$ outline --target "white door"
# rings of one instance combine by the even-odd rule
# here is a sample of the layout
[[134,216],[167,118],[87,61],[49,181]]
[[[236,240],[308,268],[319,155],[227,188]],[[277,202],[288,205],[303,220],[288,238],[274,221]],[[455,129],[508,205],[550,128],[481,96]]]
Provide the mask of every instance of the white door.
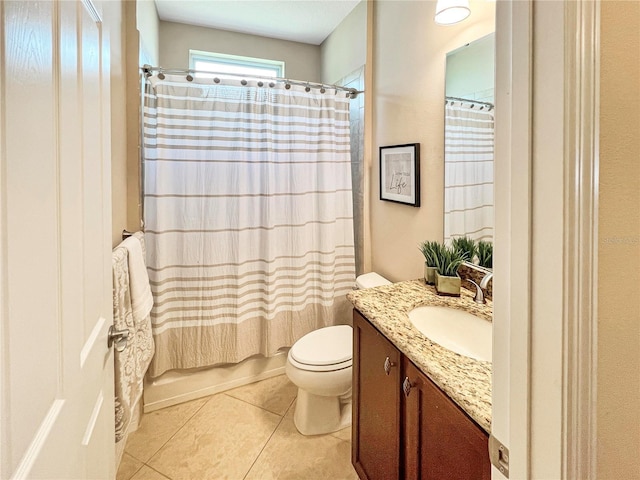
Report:
[[0,2],[0,149],[1,155],[0,186],[1,362],[1,437],[0,478],[92,479],[114,477],[113,352],[107,346],[107,333],[112,321],[110,218],[109,41],[101,21],[101,3],[88,1],[16,1]]

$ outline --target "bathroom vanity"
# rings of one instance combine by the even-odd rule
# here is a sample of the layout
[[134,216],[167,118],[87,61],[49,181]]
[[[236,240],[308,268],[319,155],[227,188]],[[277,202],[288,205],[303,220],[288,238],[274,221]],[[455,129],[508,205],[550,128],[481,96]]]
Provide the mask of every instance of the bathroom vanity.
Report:
[[482,480],[490,478],[490,464],[488,450],[488,433],[490,429],[491,398],[490,387],[491,364],[455,353],[428,339],[409,320],[408,313],[420,305],[432,305],[464,310],[488,321],[491,317],[491,305],[479,305],[474,303],[470,292],[465,290],[460,298],[441,297],[419,280],[349,293],[349,298],[354,305],[353,410],[352,462],[361,479],[467,479]]

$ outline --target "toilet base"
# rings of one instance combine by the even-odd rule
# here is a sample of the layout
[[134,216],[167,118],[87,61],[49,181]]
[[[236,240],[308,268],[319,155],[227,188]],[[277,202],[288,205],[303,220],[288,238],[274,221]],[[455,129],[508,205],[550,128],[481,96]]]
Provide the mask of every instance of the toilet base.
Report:
[[335,432],[350,426],[352,418],[351,392],[345,395],[339,397],[331,396],[321,396],[312,394],[299,388],[294,415],[294,423],[298,431],[304,435],[314,435],[325,434]]

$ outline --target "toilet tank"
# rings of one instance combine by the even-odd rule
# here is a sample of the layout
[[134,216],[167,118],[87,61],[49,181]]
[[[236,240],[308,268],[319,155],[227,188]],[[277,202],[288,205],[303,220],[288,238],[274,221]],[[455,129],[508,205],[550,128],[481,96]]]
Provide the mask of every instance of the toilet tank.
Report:
[[391,282],[374,271],[366,274],[359,275],[356,279],[356,287],[359,289],[363,289],[377,287],[391,284]]

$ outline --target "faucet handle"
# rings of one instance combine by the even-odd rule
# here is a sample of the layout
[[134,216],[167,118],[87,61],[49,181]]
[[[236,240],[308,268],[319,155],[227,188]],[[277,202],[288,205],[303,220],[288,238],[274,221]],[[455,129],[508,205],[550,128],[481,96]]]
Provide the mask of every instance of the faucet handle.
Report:
[[482,304],[486,303],[485,302],[484,294],[483,290],[480,285],[479,285],[474,281],[470,279],[464,279],[476,287],[476,293],[473,300],[477,303]]
[[489,281],[491,281],[493,277],[493,272],[489,272],[491,273],[487,273],[482,279],[480,283],[480,287],[485,290],[488,286]]

